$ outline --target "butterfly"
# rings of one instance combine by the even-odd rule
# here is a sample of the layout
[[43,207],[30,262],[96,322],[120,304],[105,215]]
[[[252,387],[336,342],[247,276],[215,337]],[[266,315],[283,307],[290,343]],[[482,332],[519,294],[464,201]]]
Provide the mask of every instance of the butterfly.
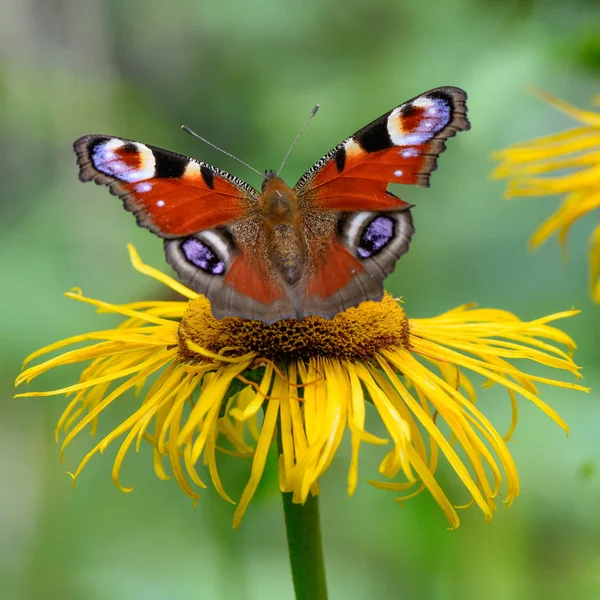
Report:
[[389,183],[412,184],[425,187],[448,138],[471,127],[466,115],[466,93],[457,87],[440,87],[421,94],[388,112],[343,141],[312,166],[291,189],[273,170],[266,171],[260,192],[238,178],[218,168],[192,158],[138,142],[105,135],[87,135],[74,142],[81,181],[107,185],[111,193],[123,199],[125,208],[136,216],[138,224],[163,238],[166,259],[184,282],[209,299],[215,318],[232,316],[272,323],[278,320],[316,315],[327,318],[364,301],[382,299],[384,279],[392,272],[398,259],[407,252],[414,230],[409,204],[386,190]]

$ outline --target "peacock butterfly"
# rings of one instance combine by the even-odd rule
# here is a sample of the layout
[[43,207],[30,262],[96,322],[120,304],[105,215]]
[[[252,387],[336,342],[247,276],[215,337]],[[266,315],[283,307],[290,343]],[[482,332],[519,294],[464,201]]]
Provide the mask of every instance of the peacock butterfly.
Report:
[[422,94],[395,108],[346,139],[313,165],[291,189],[273,170],[266,171],[260,192],[235,176],[205,163],[149,145],[105,135],[87,135],[74,142],[81,180],[105,185],[124,201],[125,208],[136,215],[138,224],[164,239],[166,259],[184,282],[209,299],[216,318],[231,316],[260,320],[268,324],[281,319],[317,315],[328,318],[363,301],[382,299],[384,278],[393,271],[396,261],[407,251],[414,231],[410,205],[386,190],[389,182],[427,186],[446,139],[471,127],[466,116],[466,93],[457,87],[441,87]]

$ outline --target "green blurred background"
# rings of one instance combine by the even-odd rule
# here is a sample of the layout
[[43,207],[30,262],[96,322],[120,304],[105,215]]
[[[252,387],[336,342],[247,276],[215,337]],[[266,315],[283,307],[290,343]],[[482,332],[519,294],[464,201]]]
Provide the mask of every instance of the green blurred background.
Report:
[[[195,510],[174,482],[161,482],[154,476],[149,447],[127,458],[121,481],[136,488],[129,496],[118,492],[109,479],[114,448],[91,461],[73,490],[65,471],[74,469],[93,441],[83,434],[71,445],[61,465],[52,429],[66,403],[63,398],[12,400],[12,381],[24,356],[42,345],[79,332],[110,327],[118,321],[61,296],[71,286],[81,286],[87,295],[114,302],[170,297],[163,287],[131,270],[124,244],[134,242],[144,260],[168,272],[159,239],[140,229],[107,190],[79,184],[71,143],[85,133],[107,133],[147,142],[207,160],[259,186],[259,177],[180,131],[183,122],[260,170],[276,167],[313,104],[322,106],[282,173],[290,185],[315,161],[346,136],[403,101],[435,86],[456,85],[468,90],[472,131],[451,140],[428,189],[394,189],[412,203],[417,230],[411,250],[388,281],[390,291],[403,296],[409,316],[431,316],[465,302],[507,309],[527,319],[576,306],[584,313],[560,325],[576,339],[587,385],[600,390],[598,330],[600,309],[587,298],[587,237],[594,223],[588,218],[573,228],[566,265],[554,240],[532,255],[525,250],[529,234],[557,206],[558,198],[502,201],[503,183],[489,181],[492,149],[571,126],[569,121],[523,90],[532,83],[584,107],[600,88],[599,3],[524,0],[484,1],[330,0],[278,1],[2,0],[0,27],[1,236],[2,292],[0,462],[0,599],[292,599],[280,503],[273,462],[238,532],[230,530],[233,508],[208,489]],[[432,599],[600,599],[600,479],[598,474],[600,407],[596,396],[542,387],[542,395],[572,426],[569,440],[545,415],[521,400],[519,427],[510,446],[520,470],[523,492],[510,511],[500,510],[487,526],[476,508],[465,513],[459,531],[449,532],[443,514],[426,493],[399,508],[391,494],[373,489],[364,480],[375,475],[380,453],[365,451],[361,464],[362,483],[353,498],[346,497],[348,450],[345,445],[321,483],[324,542],[331,598]],[[506,393],[493,389],[481,392],[480,405],[502,432],[510,421]],[[224,458],[221,469],[228,491],[238,496],[249,470],[248,460]],[[111,430],[136,402],[130,397],[102,418],[101,432]],[[36,389],[73,382],[78,370],[66,368],[35,383]],[[456,504],[466,496],[445,464],[438,475]]]

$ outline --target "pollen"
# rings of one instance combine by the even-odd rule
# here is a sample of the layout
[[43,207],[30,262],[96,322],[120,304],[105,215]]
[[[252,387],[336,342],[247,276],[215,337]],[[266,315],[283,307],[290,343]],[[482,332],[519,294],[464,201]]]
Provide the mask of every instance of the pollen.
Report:
[[286,319],[267,325],[260,321],[246,320],[235,317],[227,317],[219,321],[212,315],[210,304],[206,298],[201,296],[189,302],[179,327],[180,355],[187,362],[197,357],[189,348],[188,341],[217,354],[227,347],[234,356],[252,353],[275,361],[306,360],[318,357],[353,360],[367,360],[373,358],[381,351],[408,348],[409,324],[404,311],[396,299],[386,293],[381,302],[365,302],[330,319],[314,316],[302,320]]

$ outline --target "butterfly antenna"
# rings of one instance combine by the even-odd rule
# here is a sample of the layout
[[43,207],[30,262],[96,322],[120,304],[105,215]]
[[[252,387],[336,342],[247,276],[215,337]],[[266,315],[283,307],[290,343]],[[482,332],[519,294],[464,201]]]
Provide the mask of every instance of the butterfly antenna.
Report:
[[316,114],[319,108],[319,104],[317,104],[312,110],[310,114],[306,120],[300,131],[291,145],[284,158],[282,162],[280,167],[277,172],[278,177],[292,150],[303,133],[308,125],[310,121]]
[[201,140],[210,146],[239,162],[262,177],[265,175],[259,171],[240,159],[226,151],[217,146],[195,132],[188,127],[182,124],[182,129],[187,133]]

